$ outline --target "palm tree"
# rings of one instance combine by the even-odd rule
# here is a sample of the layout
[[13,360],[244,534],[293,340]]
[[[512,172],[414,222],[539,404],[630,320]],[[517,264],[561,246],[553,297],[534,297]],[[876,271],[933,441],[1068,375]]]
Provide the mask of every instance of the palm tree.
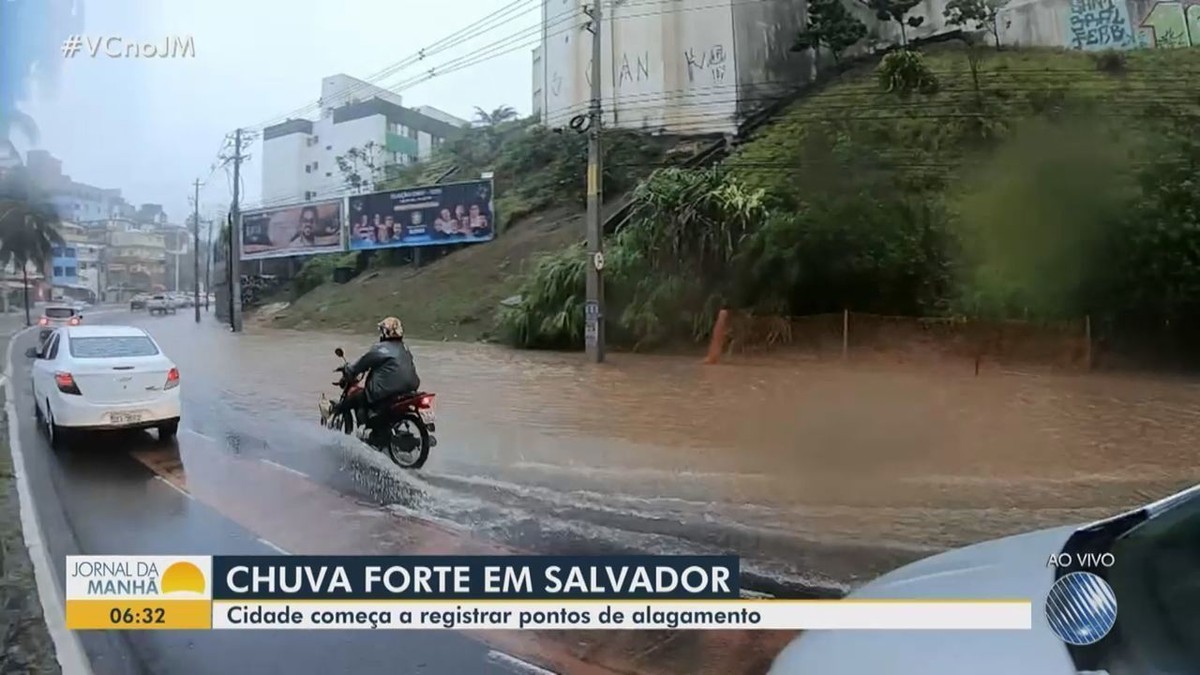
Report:
[[510,106],[505,105],[496,108],[490,113],[478,107],[475,108],[476,119],[481,125],[488,126],[495,126],[518,117],[517,111]]
[[6,173],[0,183],[0,267],[7,267],[11,262],[20,267],[22,274],[26,326],[31,325],[30,306],[28,283],[28,265],[32,263],[39,268],[44,268],[46,263],[51,257],[53,248],[64,243],[57,229],[59,218],[54,208],[44,200],[21,170],[13,170]]

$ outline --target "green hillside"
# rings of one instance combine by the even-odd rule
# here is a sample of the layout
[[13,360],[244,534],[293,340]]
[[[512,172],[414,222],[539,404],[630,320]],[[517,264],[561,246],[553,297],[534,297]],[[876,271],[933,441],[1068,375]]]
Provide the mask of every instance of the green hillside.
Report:
[[[610,337],[642,347],[673,340],[704,339],[720,306],[796,315],[848,309],[909,315],[964,315],[1057,319],[1091,314],[1114,339],[1168,326],[1179,344],[1192,344],[1200,303],[1200,194],[1193,176],[1200,163],[1200,99],[1194,94],[1200,71],[1200,49],[1091,54],[1064,51],[967,49],[949,44],[855,69],[799,101],[743,146],[719,169],[704,172],[660,171],[639,187],[637,219],[607,243]],[[546,258],[523,280],[521,306],[505,311],[502,324],[509,341],[526,347],[581,346],[584,257],[577,247]],[[886,66],[903,60],[935,85],[887,90]]]

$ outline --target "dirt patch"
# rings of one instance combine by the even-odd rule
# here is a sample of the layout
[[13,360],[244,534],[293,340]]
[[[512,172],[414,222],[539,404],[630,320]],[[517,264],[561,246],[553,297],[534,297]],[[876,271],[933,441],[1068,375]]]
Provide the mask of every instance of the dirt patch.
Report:
[[[32,567],[23,538],[17,489],[8,439],[8,421],[5,416],[0,424],[0,523],[0,641],[0,674],[19,673],[54,674],[61,673],[43,616]],[[0,349],[6,347],[7,339],[0,342]],[[0,403],[5,398],[0,390]]]
[[393,315],[401,318],[409,335],[419,339],[471,341],[490,338],[495,332],[496,311],[501,301],[515,293],[519,275],[541,253],[558,250],[584,237],[584,220],[582,214],[565,209],[539,215],[522,221],[490,243],[468,247],[420,268],[402,267],[371,270],[345,284],[327,283],[304,295],[286,308],[268,313],[256,313],[246,318],[262,327],[330,330],[370,333],[381,316]]

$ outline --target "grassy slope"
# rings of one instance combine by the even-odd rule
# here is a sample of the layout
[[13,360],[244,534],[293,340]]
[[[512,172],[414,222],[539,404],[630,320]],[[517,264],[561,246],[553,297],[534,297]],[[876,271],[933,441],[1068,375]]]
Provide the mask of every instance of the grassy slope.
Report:
[[385,267],[369,271],[345,285],[328,283],[304,295],[289,307],[262,321],[279,328],[309,328],[371,332],[381,316],[394,315],[402,319],[409,334],[416,338],[472,340],[488,337],[494,328],[494,317],[500,301],[514,293],[517,274],[539,253],[557,250],[584,237],[582,216],[572,211],[555,211],[524,219],[490,243],[468,247],[418,269],[407,267]]
[[[902,170],[951,175],[966,157],[959,144],[964,116],[974,97],[968,65],[961,48],[939,46],[927,50],[930,67],[940,76],[941,92],[902,103],[879,89],[872,67],[862,67],[797,103],[743,146],[728,163],[748,183],[782,194],[818,190],[823,181],[838,180],[824,163],[806,160],[805,131],[816,122],[829,123],[852,136],[859,147],[873,147]],[[278,314],[262,320],[275,327],[370,331],[380,315],[393,314],[402,317],[412,336],[429,339],[478,339],[494,332],[494,315],[499,302],[515,292],[516,275],[540,253],[559,249],[583,237],[581,214],[562,211],[523,219],[495,242],[455,253],[421,269],[385,268],[365,274],[347,285],[327,284],[309,293]],[[1092,55],[1071,51],[1029,50],[997,52],[985,49],[980,73],[987,111],[1002,124],[1041,111],[1061,100],[1095,106],[1096,115],[1132,116],[1146,113],[1151,105],[1164,105],[1173,112],[1198,108],[1195,97],[1186,96],[1200,84],[1200,49],[1131,51],[1124,74],[1100,72]]]
[[[797,193],[837,178],[822,174],[829,168],[818,161],[805,161],[812,156],[805,144],[805,129],[828,124],[860,148],[872,148],[885,162],[907,172],[935,173],[953,179],[956,164],[966,159],[960,140],[975,93],[965,52],[951,43],[926,49],[927,63],[939,77],[940,91],[932,97],[916,96],[905,104],[880,89],[870,68],[861,68],[797,103],[747,143],[728,164],[748,183],[780,194]],[[999,52],[983,47],[980,77],[985,111],[1003,127],[1015,119],[1037,114],[1064,102],[1074,111],[1093,111],[1097,116],[1127,118],[1135,125],[1137,115],[1155,115],[1155,105],[1171,112],[1200,112],[1200,99],[1190,95],[1200,83],[1200,49],[1148,50],[1127,53],[1127,63],[1123,73],[1102,72],[1097,66],[1095,57],[1082,52],[1053,50],[1016,50]]]

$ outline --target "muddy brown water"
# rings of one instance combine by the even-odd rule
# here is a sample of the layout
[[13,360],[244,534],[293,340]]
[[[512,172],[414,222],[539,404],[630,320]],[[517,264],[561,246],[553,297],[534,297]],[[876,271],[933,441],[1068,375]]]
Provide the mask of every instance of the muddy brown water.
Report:
[[[517,352],[486,344],[412,343],[425,389],[438,393],[439,443],[426,470],[402,473],[363,448],[343,449],[338,470],[386,506],[456,522],[484,536],[531,548],[556,549],[562,541],[654,552],[738,552],[760,573],[786,580],[845,588],[898,564],[946,548],[1041,527],[1084,522],[1160,497],[1200,481],[1195,460],[1200,385],[1183,379],[989,370],[976,377],[971,364],[929,365],[750,359],[703,367],[696,358],[614,354],[606,365],[592,366],[579,354]],[[235,336],[209,318],[197,327],[189,316],[134,319],[152,330],[184,372],[188,412],[207,435],[227,439],[229,447],[267,445],[281,463],[313,464],[329,445],[314,421],[318,393],[333,393],[334,346],[356,355],[369,346],[369,338],[302,332],[258,330]]]

